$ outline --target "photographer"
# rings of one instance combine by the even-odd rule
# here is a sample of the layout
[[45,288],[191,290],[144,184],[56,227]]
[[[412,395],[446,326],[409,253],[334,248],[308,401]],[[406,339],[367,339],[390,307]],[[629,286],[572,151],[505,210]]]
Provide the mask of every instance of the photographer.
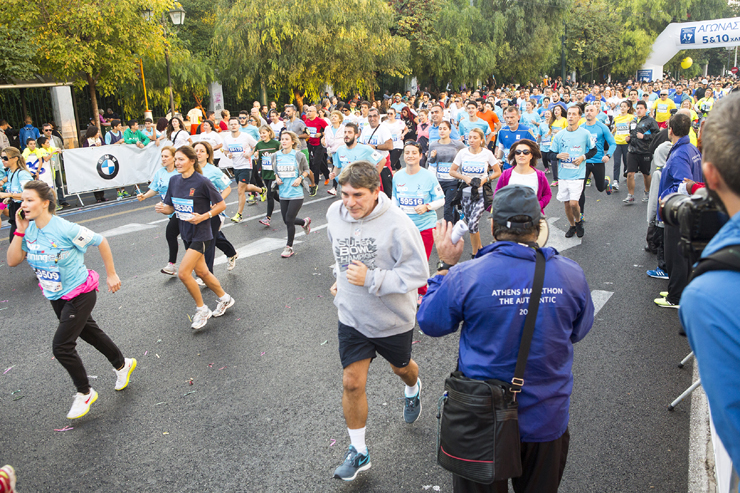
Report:
[[[662,172],[659,193],[659,200],[665,199],[669,194],[676,193],[689,194],[684,182],[687,178],[696,182],[702,182],[701,163],[701,155],[696,147],[690,143],[688,134],[691,127],[690,117],[682,113],[676,113],[669,120],[668,136],[672,144],[665,166]],[[665,223],[664,234],[664,253],[666,266],[669,277],[668,288],[668,294],[665,298],[659,297],[653,301],[660,307],[678,308],[681,295],[688,281],[689,269],[689,260],[684,258],[679,249],[680,232],[678,227]]]
[[[437,275],[430,279],[427,293],[423,299],[417,318],[421,330],[429,336],[438,337],[455,332],[463,321],[457,370],[469,379],[484,380],[496,378],[508,381],[514,373],[536,261],[535,242],[540,230],[541,211],[534,190],[523,185],[510,185],[497,190],[492,203],[492,232],[496,242],[481,249],[474,260],[456,266],[463,252],[463,239],[453,245],[451,241],[452,224],[439,221],[435,233],[435,242],[441,261]],[[573,344],[581,340],[591,329],[594,318],[594,307],[584,273],[575,262],[560,255],[552,248],[542,248],[546,261],[544,283],[532,341],[523,378],[525,383],[517,397],[521,448],[522,476],[512,479],[515,492],[534,491],[541,493],[556,492],[564,471],[569,445],[568,425],[570,396],[573,384]],[[508,492],[507,480],[497,481],[489,485],[477,483],[453,474],[454,492]]]
[[[700,377],[709,402],[712,417],[717,433],[736,467],[740,464],[740,321],[737,316],[737,307],[740,303],[740,273],[729,270],[715,270],[698,276],[686,287],[681,298],[680,318],[699,366]],[[740,163],[737,158],[740,148],[740,128],[737,124],[740,118],[740,94],[730,94],[717,103],[705,123],[702,132],[703,155],[702,170],[709,195],[723,205],[730,219],[709,242],[700,257],[704,259],[728,247],[740,245]]]

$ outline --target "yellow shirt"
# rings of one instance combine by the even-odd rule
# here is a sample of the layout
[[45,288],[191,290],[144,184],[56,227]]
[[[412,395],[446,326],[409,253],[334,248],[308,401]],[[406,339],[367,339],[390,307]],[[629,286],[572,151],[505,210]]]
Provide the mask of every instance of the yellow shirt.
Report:
[[697,136],[693,128],[690,128],[689,133],[690,143],[694,145],[695,146],[697,146],[698,143]]
[[553,135],[557,133],[559,131],[567,127],[567,119],[563,118],[560,119],[555,121],[554,121],[551,126],[552,132]]
[[661,123],[669,120],[671,115],[670,111],[677,108],[673,100],[668,98],[664,101],[660,99],[655,100],[652,108],[655,112],[655,118],[656,122]]
[[616,144],[621,145],[627,144],[626,138],[630,133],[630,123],[634,121],[636,117],[632,114],[628,114],[624,115],[618,115],[614,117],[614,126],[615,130],[614,133]]
[[586,121],[585,117],[583,117],[579,120],[578,125],[579,127],[585,124],[587,120]]

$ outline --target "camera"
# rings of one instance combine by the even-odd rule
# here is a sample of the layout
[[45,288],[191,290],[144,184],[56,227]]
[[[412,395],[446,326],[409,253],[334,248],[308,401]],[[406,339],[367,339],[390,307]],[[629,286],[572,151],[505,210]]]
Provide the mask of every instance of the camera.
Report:
[[679,228],[681,238],[679,248],[682,255],[693,263],[698,260],[701,253],[709,242],[714,236],[729,219],[723,210],[723,206],[710,196],[706,188],[702,188],[693,195],[689,196],[677,193],[669,194],[660,204],[660,214],[666,224]]

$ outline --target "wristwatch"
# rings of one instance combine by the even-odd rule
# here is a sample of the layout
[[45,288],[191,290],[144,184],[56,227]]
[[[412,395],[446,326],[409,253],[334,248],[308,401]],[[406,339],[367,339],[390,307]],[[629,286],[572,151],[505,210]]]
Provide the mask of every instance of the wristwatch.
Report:
[[455,264],[449,264],[441,260],[437,263],[437,271],[445,270],[449,270]]

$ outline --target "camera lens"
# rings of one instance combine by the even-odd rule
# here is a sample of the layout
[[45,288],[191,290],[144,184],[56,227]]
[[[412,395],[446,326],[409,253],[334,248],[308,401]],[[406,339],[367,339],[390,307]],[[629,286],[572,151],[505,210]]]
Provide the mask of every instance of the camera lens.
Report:
[[684,203],[691,200],[689,196],[677,193],[675,193],[670,195],[661,203],[660,214],[664,222],[669,225],[679,227],[679,222],[678,213],[681,206]]

